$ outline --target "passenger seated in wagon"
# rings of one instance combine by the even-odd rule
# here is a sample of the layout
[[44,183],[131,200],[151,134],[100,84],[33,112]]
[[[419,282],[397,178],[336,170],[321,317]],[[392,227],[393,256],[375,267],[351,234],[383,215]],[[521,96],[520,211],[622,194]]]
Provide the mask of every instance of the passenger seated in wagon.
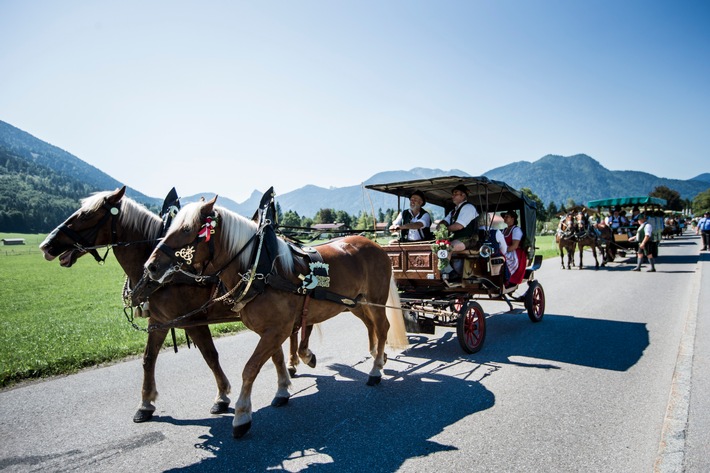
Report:
[[[440,226],[445,226],[452,235],[451,247],[451,251],[455,252],[464,250],[471,247],[478,239],[477,228],[477,223],[478,211],[474,205],[467,201],[469,191],[465,185],[459,184],[452,189],[452,199],[455,206],[438,224]],[[454,281],[460,279],[463,271],[463,260],[455,260],[457,268],[449,265],[441,272],[447,275],[449,281]]]
[[400,238],[390,243],[421,241],[434,239],[431,230],[431,226],[432,222],[430,214],[423,208],[426,204],[425,196],[421,191],[417,190],[410,195],[410,208],[402,211],[395,219],[389,228],[391,232],[400,231]]
[[510,276],[507,282],[508,285],[516,285],[521,283],[524,278],[527,261],[526,251],[522,247],[523,236],[524,236],[522,229],[518,225],[518,217],[516,212],[512,211],[506,211],[502,216],[507,226],[503,231],[503,235],[507,244],[506,261],[507,266]]

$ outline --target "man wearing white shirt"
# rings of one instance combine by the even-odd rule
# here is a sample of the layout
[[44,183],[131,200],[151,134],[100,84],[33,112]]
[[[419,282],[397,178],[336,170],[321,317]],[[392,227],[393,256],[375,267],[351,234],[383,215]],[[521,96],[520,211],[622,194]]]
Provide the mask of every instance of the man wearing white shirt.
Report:
[[474,235],[477,239],[477,223],[478,212],[473,204],[469,203],[467,199],[469,191],[464,185],[460,184],[455,187],[452,191],[452,199],[455,207],[438,225],[445,225],[452,234],[452,242],[451,240],[452,251],[461,251],[466,249],[474,240]]

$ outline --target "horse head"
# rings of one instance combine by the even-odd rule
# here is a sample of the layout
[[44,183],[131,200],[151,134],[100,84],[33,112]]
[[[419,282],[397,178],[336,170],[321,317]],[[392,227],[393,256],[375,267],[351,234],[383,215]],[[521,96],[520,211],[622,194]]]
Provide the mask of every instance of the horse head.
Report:
[[220,213],[215,207],[217,196],[209,201],[186,204],[175,216],[164,238],[155,248],[145,264],[145,268],[150,279],[164,283],[170,282],[174,274],[186,266],[192,274],[202,274],[208,265],[213,262],[215,243],[221,236]]
[[121,202],[126,190],[125,186],[112,192],[101,192],[82,200],[82,206],[66,220],[52,231],[40,245],[40,249],[43,253],[46,260],[51,261],[59,257],[61,266],[66,267],[72,266],[78,258],[87,253],[93,254],[97,261],[102,261],[95,249],[96,246],[108,245],[115,236],[115,226],[106,224],[116,219],[121,211]]

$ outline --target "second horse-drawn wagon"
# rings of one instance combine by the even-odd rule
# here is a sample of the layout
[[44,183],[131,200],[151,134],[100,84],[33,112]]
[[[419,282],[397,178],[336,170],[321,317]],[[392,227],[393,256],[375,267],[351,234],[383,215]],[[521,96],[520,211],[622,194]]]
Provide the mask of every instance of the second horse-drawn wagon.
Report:
[[[648,221],[652,226],[653,230],[652,241],[661,242],[664,226],[664,208],[668,202],[664,199],[647,196],[631,196],[627,197],[593,200],[588,202],[587,206],[600,212],[607,210],[610,216],[616,211],[631,216],[634,209],[646,215]],[[611,245],[610,252],[613,258],[618,252],[626,255],[626,251],[636,253],[638,249],[638,241],[628,240],[637,233],[638,223],[632,217],[623,219],[624,223],[620,224],[617,228],[612,229],[613,242],[604,242],[604,245]]]
[[[502,182],[482,177],[466,177],[450,176],[365,186],[371,189],[397,196],[399,203],[417,190],[424,195],[428,210],[433,205],[446,214],[454,207],[451,191],[454,187],[464,185],[468,191],[468,201],[475,206],[478,213],[478,234],[473,237],[474,243],[461,252],[440,251],[438,241],[391,242],[383,247],[391,259],[408,333],[434,333],[436,326],[456,327],[459,344],[466,353],[476,353],[482,348],[486,334],[486,314],[478,300],[483,299],[505,302],[512,311],[517,304],[523,307],[532,322],[542,321],[545,308],[545,294],[541,284],[535,278],[535,271],[541,266],[542,256],[535,255],[535,237],[536,221],[535,204],[521,192]],[[515,211],[524,236],[520,245],[524,250],[527,262],[522,282],[514,284],[509,283],[506,265],[506,255],[496,251],[494,231],[504,229],[501,213]],[[462,270],[460,281],[451,284],[442,273],[440,259],[449,259],[452,265],[457,261]]]

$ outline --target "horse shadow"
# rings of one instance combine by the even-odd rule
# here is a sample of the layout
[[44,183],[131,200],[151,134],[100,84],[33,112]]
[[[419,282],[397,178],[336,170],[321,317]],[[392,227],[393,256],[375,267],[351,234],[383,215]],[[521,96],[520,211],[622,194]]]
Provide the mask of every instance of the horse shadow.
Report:
[[[195,448],[207,451],[212,455],[191,465],[168,471],[283,471],[354,472],[367,471],[390,472],[398,471],[407,459],[458,449],[452,445],[441,444],[431,439],[449,426],[472,414],[486,410],[495,404],[495,396],[478,381],[486,369],[462,360],[457,375],[439,373],[435,368],[461,357],[460,348],[455,358],[452,347],[448,347],[441,358],[416,362],[406,353],[387,361],[397,369],[385,369],[386,378],[376,387],[366,387],[362,371],[353,366],[334,364],[327,367],[335,374],[302,374],[298,377],[313,383],[311,388],[295,393],[287,406],[280,408],[264,407],[254,411],[254,425],[242,440],[232,439],[232,417],[187,420],[163,419],[177,425],[197,425],[209,427],[209,432],[201,437]],[[428,349],[450,345],[450,338],[425,343]]]

